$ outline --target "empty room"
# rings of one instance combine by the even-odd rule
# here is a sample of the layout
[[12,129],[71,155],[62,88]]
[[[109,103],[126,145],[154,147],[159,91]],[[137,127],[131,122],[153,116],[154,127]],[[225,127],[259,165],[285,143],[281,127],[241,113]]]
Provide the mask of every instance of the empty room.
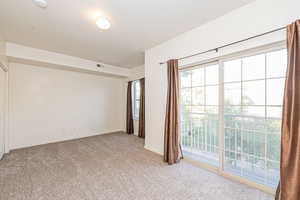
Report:
[[0,200],[300,200],[300,0],[208,0],[204,1],[182,0],[21,0],[0,0]]

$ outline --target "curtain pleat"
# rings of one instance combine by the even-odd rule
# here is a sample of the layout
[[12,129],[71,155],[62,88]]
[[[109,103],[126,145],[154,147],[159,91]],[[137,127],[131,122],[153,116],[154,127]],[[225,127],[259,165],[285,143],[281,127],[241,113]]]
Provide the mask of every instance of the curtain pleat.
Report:
[[126,123],[126,130],[127,134],[133,134],[134,132],[133,114],[132,103],[132,81],[130,81],[129,83],[128,81],[127,94],[127,106]]
[[288,59],[288,64],[284,95],[283,110],[282,119],[281,142],[280,178],[280,182],[277,190],[275,200],[300,200],[300,20],[298,20],[287,27],[287,37]]
[[143,79],[140,79],[140,99],[139,116],[139,125],[138,136],[142,138],[145,138],[145,78],[141,78]]
[[180,145],[179,120],[179,79],[178,64],[178,60],[170,60],[167,62],[168,72],[168,90],[167,94],[166,113],[165,120],[164,143],[164,161],[171,165],[172,164],[179,162],[182,157],[182,153]]

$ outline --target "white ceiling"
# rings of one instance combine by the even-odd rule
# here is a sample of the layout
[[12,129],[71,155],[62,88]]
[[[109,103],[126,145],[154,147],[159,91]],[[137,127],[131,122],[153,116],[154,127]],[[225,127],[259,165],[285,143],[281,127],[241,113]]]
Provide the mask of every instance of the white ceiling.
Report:
[[[254,0],[160,0],[48,0],[48,5],[47,9],[42,9],[35,6],[31,0],[0,0],[0,32],[7,41],[29,46],[92,60],[123,67],[134,67],[144,63],[144,50],[152,47],[175,36],[198,26],[246,4]],[[95,24],[95,17],[100,13],[108,17],[112,23],[112,27],[107,31],[102,31],[97,28]]]

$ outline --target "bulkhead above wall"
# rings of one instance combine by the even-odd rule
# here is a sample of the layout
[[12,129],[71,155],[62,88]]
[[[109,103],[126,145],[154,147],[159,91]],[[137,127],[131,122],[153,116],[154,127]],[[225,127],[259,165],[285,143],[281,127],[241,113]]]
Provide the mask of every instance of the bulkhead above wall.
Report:
[[71,56],[34,48],[29,47],[12,43],[6,43],[6,55],[9,62],[15,62],[25,64],[35,65],[65,70],[75,71],[79,72],[96,74],[100,75],[111,76],[121,78],[125,78],[129,77],[130,73],[130,69],[110,65],[93,61]]

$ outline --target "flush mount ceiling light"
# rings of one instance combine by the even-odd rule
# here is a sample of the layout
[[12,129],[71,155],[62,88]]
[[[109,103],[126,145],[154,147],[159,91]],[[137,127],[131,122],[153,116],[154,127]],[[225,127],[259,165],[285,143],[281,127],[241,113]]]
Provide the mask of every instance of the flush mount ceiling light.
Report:
[[109,29],[111,25],[107,18],[103,17],[99,17],[98,19],[97,17],[96,23],[97,27],[103,30],[107,30]]
[[46,0],[33,0],[34,4],[39,7],[42,8],[46,8],[48,4]]

